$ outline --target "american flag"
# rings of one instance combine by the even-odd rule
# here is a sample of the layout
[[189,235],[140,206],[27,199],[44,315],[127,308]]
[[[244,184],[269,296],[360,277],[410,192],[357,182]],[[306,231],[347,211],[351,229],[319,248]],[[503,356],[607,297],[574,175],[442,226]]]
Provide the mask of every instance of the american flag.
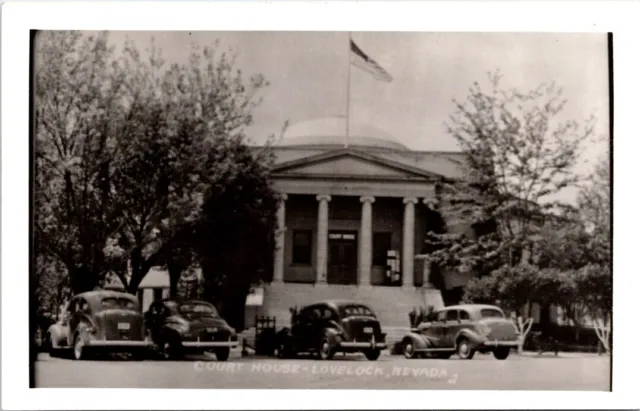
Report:
[[355,43],[352,39],[350,42],[351,54],[351,64],[371,74],[375,78],[381,81],[388,82],[392,81],[392,76],[375,61],[364,53]]

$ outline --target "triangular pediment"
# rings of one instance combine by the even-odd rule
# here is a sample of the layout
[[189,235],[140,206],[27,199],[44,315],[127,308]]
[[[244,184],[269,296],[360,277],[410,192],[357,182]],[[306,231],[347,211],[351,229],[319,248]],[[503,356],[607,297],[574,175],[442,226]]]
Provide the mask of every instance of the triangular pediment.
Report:
[[350,149],[344,149],[315,155],[279,164],[274,167],[273,172],[276,176],[316,176],[326,178],[332,176],[339,177],[370,178],[417,179],[431,180],[442,177],[418,168],[378,157],[372,154]]

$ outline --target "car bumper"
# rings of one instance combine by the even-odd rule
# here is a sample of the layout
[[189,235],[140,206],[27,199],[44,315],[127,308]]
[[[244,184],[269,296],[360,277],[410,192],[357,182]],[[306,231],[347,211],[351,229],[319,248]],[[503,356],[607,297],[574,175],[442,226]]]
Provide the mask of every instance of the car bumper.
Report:
[[385,349],[387,348],[387,344],[383,342],[340,342],[338,345],[342,348],[370,348]]
[[234,348],[239,345],[239,341],[183,341],[181,346],[188,348],[216,348],[225,347]]
[[152,346],[151,342],[147,341],[140,341],[118,340],[91,340],[86,342],[86,345],[92,347],[102,347],[107,348],[111,347],[116,348],[129,348],[127,347],[136,348],[147,348]]
[[520,344],[519,341],[501,341],[496,340],[492,341],[486,341],[482,343],[482,346],[494,348],[495,347],[516,347]]

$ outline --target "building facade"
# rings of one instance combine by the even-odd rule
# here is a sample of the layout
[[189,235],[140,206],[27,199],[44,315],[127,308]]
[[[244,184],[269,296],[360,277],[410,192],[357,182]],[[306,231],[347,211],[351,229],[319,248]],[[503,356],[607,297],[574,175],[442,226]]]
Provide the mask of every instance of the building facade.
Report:
[[274,187],[283,197],[279,207],[273,280],[265,287],[262,314],[277,317],[279,323],[288,322],[290,308],[326,298],[352,298],[369,304],[378,314],[384,326],[407,326],[409,313],[413,307],[442,305],[441,294],[430,285],[428,273],[418,257],[423,251],[425,234],[432,209],[438,200],[436,190],[437,184],[445,179],[462,178],[462,154],[412,151],[384,132],[366,125],[350,124],[348,139],[344,117],[330,117],[303,122],[289,127],[274,149],[276,160],[272,175]]

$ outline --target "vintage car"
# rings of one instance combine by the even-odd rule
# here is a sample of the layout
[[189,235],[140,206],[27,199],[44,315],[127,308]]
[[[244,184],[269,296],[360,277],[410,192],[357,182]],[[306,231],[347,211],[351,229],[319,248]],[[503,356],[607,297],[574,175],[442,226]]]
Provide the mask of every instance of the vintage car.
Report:
[[174,300],[161,300],[153,302],[145,314],[145,322],[155,345],[165,359],[178,359],[189,353],[201,353],[211,350],[219,361],[226,361],[230,354],[230,349],[238,346],[238,338],[236,333],[218,313],[215,307],[208,302],[193,300],[178,301]]
[[432,313],[428,318],[402,340],[402,350],[405,357],[410,358],[417,356],[433,356],[439,358],[448,358],[455,353],[462,359],[471,359],[476,352],[486,353],[491,351],[496,359],[503,360],[509,356],[510,350],[518,345],[518,335],[517,330],[513,323],[505,317],[503,311],[497,306],[470,304],[445,307]]
[[381,350],[386,348],[385,338],[386,334],[382,333],[380,324],[375,315],[369,307],[358,302],[346,300],[331,300],[308,305],[292,316],[292,323],[290,328],[284,328],[276,334],[276,354],[281,357],[290,357],[302,352],[317,354],[320,359],[326,360],[330,359],[338,352],[348,353],[361,352],[370,360],[378,360]]
[[146,338],[143,318],[138,300],[132,295],[114,291],[89,291],[73,297],[63,311],[61,318],[58,322],[50,326],[45,336],[45,343],[51,355],[57,355],[64,351],[71,350],[75,359],[79,360],[87,358],[92,354],[100,351],[127,352],[138,358],[143,358],[150,346],[150,341]]

